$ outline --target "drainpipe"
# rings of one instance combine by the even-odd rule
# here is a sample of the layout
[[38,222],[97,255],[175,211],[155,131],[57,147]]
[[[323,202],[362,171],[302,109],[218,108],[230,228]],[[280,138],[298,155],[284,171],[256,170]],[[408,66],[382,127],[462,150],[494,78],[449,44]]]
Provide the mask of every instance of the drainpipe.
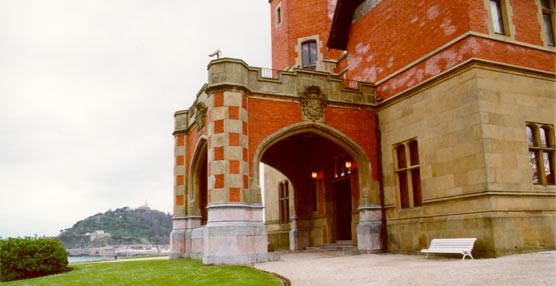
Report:
[[380,192],[380,199],[382,218],[381,234],[382,242],[382,248],[383,252],[387,252],[388,241],[388,237],[386,225],[386,216],[384,198],[383,176],[382,169],[382,161],[381,140],[381,136],[378,113],[375,113],[376,123],[375,131],[376,139],[378,144],[376,146],[377,150],[378,168],[379,188]]

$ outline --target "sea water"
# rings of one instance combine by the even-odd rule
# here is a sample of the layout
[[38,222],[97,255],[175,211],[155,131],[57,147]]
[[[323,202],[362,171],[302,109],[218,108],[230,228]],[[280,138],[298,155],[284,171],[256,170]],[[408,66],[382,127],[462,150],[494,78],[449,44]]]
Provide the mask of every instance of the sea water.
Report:
[[113,256],[68,256],[68,262],[70,263],[89,262],[107,260],[113,260],[116,258]]

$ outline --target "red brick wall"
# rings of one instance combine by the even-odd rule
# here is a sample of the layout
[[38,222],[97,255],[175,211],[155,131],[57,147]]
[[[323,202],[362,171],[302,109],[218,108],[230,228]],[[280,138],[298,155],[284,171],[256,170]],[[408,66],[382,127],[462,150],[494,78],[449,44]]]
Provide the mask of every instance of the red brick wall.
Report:
[[350,78],[359,79],[375,82],[396,71],[453,39],[468,31],[470,20],[465,10],[466,3],[462,1],[444,0],[424,1],[402,0],[383,0],[354,24],[351,28],[348,46],[348,64],[350,71]]
[[541,37],[541,26],[538,20],[538,16],[540,12],[539,8],[536,4],[536,1],[530,0],[531,1],[517,0],[510,0],[513,12],[512,22],[516,29],[515,39],[520,42],[524,42],[536,45],[543,45]]
[[329,107],[326,110],[325,116],[327,124],[339,130],[358,144],[364,150],[370,161],[372,169],[373,180],[378,180],[378,163],[376,151],[377,142],[375,134],[376,120],[375,115],[370,111]]
[[[253,98],[249,98],[248,118],[249,142],[249,158],[248,162],[251,162],[254,157],[254,153],[263,139],[282,128],[296,123],[301,121],[301,110],[299,104],[287,102],[273,101]],[[252,165],[250,163],[250,175],[253,175]]]
[[[483,0],[471,0],[463,1],[441,0],[418,1],[408,0],[383,0],[354,24],[351,28],[348,46],[348,57],[342,64],[349,67],[348,78],[378,83],[377,94],[386,98],[438,74],[471,58],[477,58],[551,72],[555,71],[554,54],[500,41],[473,37],[469,37],[455,43],[391,79],[381,82],[386,78],[460,36],[468,32],[475,32],[488,36],[488,17]],[[541,45],[541,32],[538,17],[539,10],[534,1],[525,1],[511,0],[513,15],[511,19],[516,29],[515,40],[528,44]]]

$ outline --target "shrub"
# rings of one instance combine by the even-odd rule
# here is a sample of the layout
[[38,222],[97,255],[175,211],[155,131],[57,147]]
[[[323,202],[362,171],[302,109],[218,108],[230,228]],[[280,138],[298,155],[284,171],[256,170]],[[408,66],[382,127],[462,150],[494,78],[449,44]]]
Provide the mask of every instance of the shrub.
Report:
[[59,240],[51,238],[33,238],[28,237],[24,238],[9,238],[4,240],[0,240],[0,281],[9,281],[18,279],[29,278],[64,272],[68,270],[68,263],[66,250],[63,245]]

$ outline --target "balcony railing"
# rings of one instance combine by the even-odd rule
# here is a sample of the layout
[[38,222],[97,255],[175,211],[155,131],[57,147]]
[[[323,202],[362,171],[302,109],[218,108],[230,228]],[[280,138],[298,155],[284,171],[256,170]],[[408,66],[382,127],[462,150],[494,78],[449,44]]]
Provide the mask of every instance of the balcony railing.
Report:
[[[278,76],[279,70],[277,70],[269,68],[260,68],[262,78],[273,79],[278,79]],[[358,90],[359,88],[359,81],[355,80],[347,79],[342,79],[343,81],[343,87],[347,89],[351,89]]]
[[344,83],[344,87],[350,89],[357,89],[359,88],[358,85],[359,82],[357,80],[343,79]]
[[261,68],[261,76],[262,78],[277,79],[278,77],[278,70],[271,69],[269,68]]

